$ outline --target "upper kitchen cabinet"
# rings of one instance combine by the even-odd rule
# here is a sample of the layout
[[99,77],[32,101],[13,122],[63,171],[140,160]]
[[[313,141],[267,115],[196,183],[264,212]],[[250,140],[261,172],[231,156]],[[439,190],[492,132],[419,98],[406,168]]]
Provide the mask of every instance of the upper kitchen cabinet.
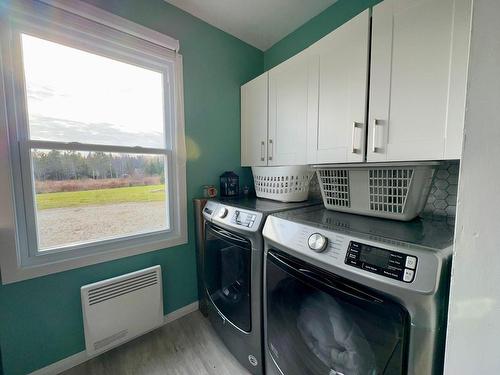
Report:
[[266,72],[241,87],[241,166],[267,166],[268,125],[268,73]]
[[470,30],[471,0],[386,0],[373,8],[368,141],[367,161],[390,161],[456,159],[460,158],[462,145]]
[[358,162],[364,161],[365,155],[366,120],[368,80],[369,48],[370,16],[368,9],[317,42],[310,49],[310,53],[319,60],[319,73],[310,77],[319,80],[317,93],[317,97],[312,102],[318,101],[318,105],[310,111],[316,110],[308,123],[307,160],[309,164],[320,163],[335,163]]
[[317,92],[317,79],[318,63],[317,59],[311,57],[307,49],[269,71],[269,128],[268,151],[268,165],[307,165],[307,122],[310,121],[309,116],[317,114]]

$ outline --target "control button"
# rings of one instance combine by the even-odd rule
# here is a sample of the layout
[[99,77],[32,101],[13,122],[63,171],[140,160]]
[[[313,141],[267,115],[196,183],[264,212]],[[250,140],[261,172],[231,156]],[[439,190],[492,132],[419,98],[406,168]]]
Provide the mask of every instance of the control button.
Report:
[[358,267],[358,264],[356,260],[348,259],[346,259],[345,263],[353,266]]
[[391,253],[390,256],[390,258],[392,258],[396,260],[399,260],[397,259],[401,260],[403,259],[403,255],[396,253]]
[[308,245],[310,249],[314,251],[319,253],[324,251],[326,248],[328,242],[326,238],[326,237],[319,233],[313,233],[308,239]]
[[396,273],[397,272],[392,272],[385,270],[383,270],[383,275],[385,275],[385,276],[397,279],[400,279],[400,274]]
[[375,266],[370,265],[365,263],[364,262],[362,268],[368,271],[377,273],[379,272],[379,268]]
[[218,216],[220,218],[224,218],[226,217],[228,213],[228,209],[225,207],[223,207],[219,209]]
[[360,248],[360,244],[355,242],[350,242],[350,246],[349,246],[352,251],[354,249],[357,250]]
[[415,271],[410,269],[405,269],[403,277],[403,281],[407,282],[411,282],[413,280],[414,274]]
[[416,257],[411,256],[407,256],[405,266],[408,268],[415,269],[417,260]]
[[399,271],[399,272],[403,271],[403,267],[394,266],[390,265],[388,265],[387,269],[390,270],[395,271]]
[[397,260],[389,259],[389,266],[398,267],[402,269],[404,268],[404,265],[402,261]]

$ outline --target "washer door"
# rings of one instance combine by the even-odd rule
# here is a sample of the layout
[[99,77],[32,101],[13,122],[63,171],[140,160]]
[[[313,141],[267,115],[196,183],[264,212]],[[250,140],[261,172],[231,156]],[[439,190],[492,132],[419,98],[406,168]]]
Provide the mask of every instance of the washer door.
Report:
[[266,261],[267,323],[267,349],[275,363],[284,375],[359,375],[404,374],[406,370],[406,353],[409,316],[404,308],[375,294],[370,290],[338,276],[326,272],[282,253],[270,250]]
[[250,293],[251,281],[251,243],[246,239],[212,224],[206,222],[204,271],[206,292],[212,302],[222,316],[243,331],[251,332],[251,297]]

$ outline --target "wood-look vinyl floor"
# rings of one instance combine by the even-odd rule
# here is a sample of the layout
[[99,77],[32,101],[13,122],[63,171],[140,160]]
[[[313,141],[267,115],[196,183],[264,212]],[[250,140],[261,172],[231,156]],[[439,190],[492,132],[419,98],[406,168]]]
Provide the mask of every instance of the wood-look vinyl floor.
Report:
[[250,375],[247,371],[239,364],[216,334],[209,322],[200,312],[196,311],[186,316],[95,358],[63,373],[65,375],[151,375]]

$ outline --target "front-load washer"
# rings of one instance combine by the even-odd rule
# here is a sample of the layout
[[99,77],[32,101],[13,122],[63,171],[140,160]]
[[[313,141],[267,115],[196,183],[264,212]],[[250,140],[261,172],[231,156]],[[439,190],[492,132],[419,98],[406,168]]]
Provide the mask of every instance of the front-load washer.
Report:
[[254,198],[209,200],[203,210],[205,224],[204,254],[202,268],[203,282],[208,316],[213,326],[228,348],[239,361],[244,366],[253,374],[260,375],[264,373],[262,298],[262,282],[263,244],[262,229],[268,214],[296,208],[309,206],[319,202],[284,203]]
[[429,375],[442,373],[453,234],[453,228],[445,223],[418,219],[407,223],[329,211],[323,208],[312,207],[270,215],[263,230],[265,242],[264,308],[266,373],[270,375],[364,375],[394,374]]

